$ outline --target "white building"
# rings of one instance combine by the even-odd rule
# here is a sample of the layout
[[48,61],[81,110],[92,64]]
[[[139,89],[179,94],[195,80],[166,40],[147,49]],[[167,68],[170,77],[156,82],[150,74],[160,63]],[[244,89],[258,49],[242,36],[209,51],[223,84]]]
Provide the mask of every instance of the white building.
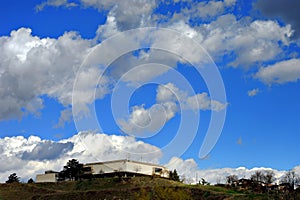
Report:
[[[169,178],[169,170],[165,167],[160,165],[143,162],[134,161],[126,159],[122,160],[119,160],[103,162],[88,163],[84,165],[84,174],[86,175],[91,174],[95,177],[108,177],[121,176],[125,177],[132,176],[156,176],[164,178]],[[45,174],[38,174],[36,177],[36,183],[47,182],[57,182],[59,177],[58,176],[59,172],[51,171],[45,171]]]
[[91,168],[91,172],[93,175],[104,176],[110,176],[121,175],[126,177],[127,176],[137,176],[146,175],[151,176],[153,175],[165,178],[169,178],[169,170],[165,167],[160,165],[142,162],[134,161],[125,159],[123,160],[119,160],[103,162],[89,163],[85,164],[84,167],[89,167]]
[[50,170],[49,171],[45,171],[45,174],[37,174],[36,178],[36,182],[38,183],[47,182],[57,182],[58,180],[58,172],[57,172]]

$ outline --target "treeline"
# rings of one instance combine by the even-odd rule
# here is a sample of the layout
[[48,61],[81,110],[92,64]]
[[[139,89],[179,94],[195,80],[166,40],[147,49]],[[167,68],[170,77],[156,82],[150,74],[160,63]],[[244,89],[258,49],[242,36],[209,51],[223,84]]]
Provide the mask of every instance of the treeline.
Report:
[[[251,175],[249,180],[253,181],[252,182],[268,184],[273,184],[276,180],[275,174],[272,170],[269,170],[265,171],[257,171],[255,172]],[[299,184],[300,184],[300,177],[295,171],[291,170],[289,170],[283,175],[279,181],[279,184],[286,185],[290,186],[290,188],[293,188]],[[237,175],[230,175],[226,177],[226,183],[229,185],[236,183],[239,179]]]
[[[58,179],[59,181],[68,180],[77,180],[83,175],[86,170],[88,170],[88,169],[83,167],[85,166],[77,160],[76,159],[72,159],[68,161],[64,167],[63,165],[63,170],[58,173]],[[13,174],[10,174],[6,183],[19,183],[20,181],[20,177],[18,177],[16,173],[11,173]],[[32,178],[31,178],[26,182],[28,183],[32,183],[34,182]]]
[[[80,180],[82,178],[90,178],[92,177],[91,168],[89,167],[84,167],[84,165],[77,160],[75,159],[70,159],[66,164],[60,172],[58,172],[58,181],[63,181],[67,180],[74,181]],[[21,178],[17,176],[16,173],[12,173],[11,176],[10,174],[6,183],[19,183]],[[169,179],[176,181],[181,182],[184,180],[180,180],[180,178],[178,174],[176,169],[173,169],[175,170],[169,172]],[[28,183],[32,183],[34,182],[32,178],[31,178],[26,182]]]

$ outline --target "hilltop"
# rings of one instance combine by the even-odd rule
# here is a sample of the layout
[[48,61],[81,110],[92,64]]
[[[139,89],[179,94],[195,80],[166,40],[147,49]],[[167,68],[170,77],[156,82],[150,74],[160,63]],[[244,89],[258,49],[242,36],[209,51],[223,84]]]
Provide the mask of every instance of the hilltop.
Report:
[[41,199],[61,200],[68,199],[138,199],[197,199],[220,200],[249,199],[267,199],[267,196],[260,194],[248,194],[221,187],[214,186],[192,185],[187,185],[182,183],[160,178],[143,177],[123,178],[111,178],[95,179],[72,182],[44,183],[34,183],[28,184],[22,183],[0,184],[0,200],[13,199],[32,199],[36,200]]

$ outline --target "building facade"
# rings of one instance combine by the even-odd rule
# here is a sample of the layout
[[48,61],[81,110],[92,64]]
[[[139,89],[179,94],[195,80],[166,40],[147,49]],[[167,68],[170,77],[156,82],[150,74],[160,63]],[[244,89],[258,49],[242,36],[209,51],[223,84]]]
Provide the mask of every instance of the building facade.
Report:
[[[83,177],[90,177],[84,175],[90,175],[93,177],[112,177],[117,176],[121,177],[144,176],[153,176],[165,178],[169,178],[169,170],[165,167],[160,165],[124,159],[125,160],[118,160],[103,162],[88,163],[83,165],[84,171]],[[36,177],[36,183],[49,182],[55,182],[59,181],[59,172],[54,171],[50,170],[45,172],[45,174],[38,174]]]
[[48,170],[50,171],[45,171],[45,174],[37,174],[36,178],[36,182],[38,183],[49,182],[57,182],[58,180],[58,176],[59,172],[54,172],[56,171]]
[[94,175],[99,176],[113,176],[117,175],[124,176],[144,176],[142,175],[151,176],[158,176],[164,178],[169,178],[169,170],[165,167],[160,165],[143,162],[134,161],[126,159],[122,160],[119,160],[103,162],[89,163],[85,164],[84,167],[88,167],[91,169],[91,173]]

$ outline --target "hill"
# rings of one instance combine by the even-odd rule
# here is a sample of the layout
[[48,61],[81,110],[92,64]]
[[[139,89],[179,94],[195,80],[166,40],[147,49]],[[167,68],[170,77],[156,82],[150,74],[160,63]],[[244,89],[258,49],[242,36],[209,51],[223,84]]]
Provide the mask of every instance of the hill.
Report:
[[22,183],[4,184],[0,184],[0,200],[13,199],[31,199],[35,200],[42,199],[60,200],[69,199],[126,199],[141,199],[145,200],[150,199],[200,199],[216,200],[253,199],[267,199],[266,195],[258,194],[247,194],[220,187],[214,186],[192,185],[188,185],[181,183],[159,178],[143,177],[134,177],[125,179],[115,178],[96,179],[73,182],[45,183],[34,183],[28,184]]

